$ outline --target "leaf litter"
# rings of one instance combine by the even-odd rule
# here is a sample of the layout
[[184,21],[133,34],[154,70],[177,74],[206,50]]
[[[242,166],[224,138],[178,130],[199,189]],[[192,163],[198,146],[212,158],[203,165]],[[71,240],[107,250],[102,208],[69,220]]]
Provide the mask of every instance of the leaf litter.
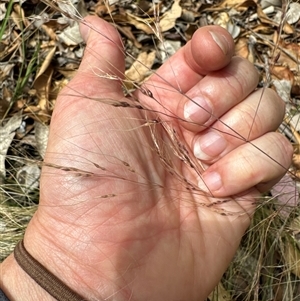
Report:
[[[0,259],[4,259],[11,251],[23,232],[37,203],[39,168],[46,149],[49,123],[58,93],[74,76],[82,58],[84,48],[76,20],[88,14],[95,14],[114,24],[121,34],[126,51],[126,76],[128,80],[125,90],[130,91],[139,86],[171,55],[187,42],[198,28],[205,25],[216,24],[228,30],[235,40],[236,54],[246,58],[254,64],[260,73],[260,86],[274,88],[287,104],[286,117],[279,130],[294,144],[294,159],[290,171],[262,200],[255,214],[251,227],[245,236],[235,259],[209,300],[298,300],[300,295],[299,276],[300,265],[299,258],[299,188],[298,179],[300,164],[299,88],[300,84],[299,63],[299,3],[276,0],[260,1],[240,1],[236,0],[214,1],[148,1],[144,0],[112,1],[64,1],[42,2],[37,0],[25,1],[6,1],[0,4],[0,19],[7,21],[0,25],[0,80],[1,152],[1,172],[2,176],[0,200],[1,229],[0,234]],[[253,239],[257,236],[263,239]]]

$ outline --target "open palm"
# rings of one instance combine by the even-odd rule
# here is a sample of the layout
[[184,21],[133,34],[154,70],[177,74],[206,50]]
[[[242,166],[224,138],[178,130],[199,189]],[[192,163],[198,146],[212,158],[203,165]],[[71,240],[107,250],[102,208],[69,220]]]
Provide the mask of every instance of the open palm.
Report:
[[[26,232],[25,244],[32,255],[77,292],[89,300],[203,300],[217,283],[233,256],[250,219],[256,197],[260,191],[267,189],[281,177],[290,162],[291,148],[286,140],[274,132],[283,117],[284,105],[272,90],[265,90],[261,102],[268,110],[254,115],[262,91],[251,92],[256,88],[258,77],[253,66],[242,58],[232,57],[234,45],[230,35],[219,27],[200,28],[189,43],[179,51],[127,101],[124,97],[119,79],[124,70],[124,60],[118,35],[111,25],[95,17],[90,17],[85,20],[93,29],[88,36],[86,53],[77,75],[63,91],[57,101],[52,120],[49,142],[41,182],[41,196],[40,205]],[[192,152],[201,159],[206,170],[201,177],[191,165],[198,163]],[[111,102],[143,106],[146,110],[118,107],[106,104]],[[174,152],[170,146],[170,128],[176,130]],[[257,148],[239,138],[248,136],[251,127],[251,139]],[[175,156],[176,148],[187,154],[189,158]],[[184,105],[191,99],[198,104],[191,108]],[[266,157],[258,148],[267,152],[278,164]],[[88,26],[81,25],[83,32],[87,32]],[[180,146],[176,137],[187,147]],[[201,142],[202,152],[196,142]],[[223,50],[218,45],[224,43]]]

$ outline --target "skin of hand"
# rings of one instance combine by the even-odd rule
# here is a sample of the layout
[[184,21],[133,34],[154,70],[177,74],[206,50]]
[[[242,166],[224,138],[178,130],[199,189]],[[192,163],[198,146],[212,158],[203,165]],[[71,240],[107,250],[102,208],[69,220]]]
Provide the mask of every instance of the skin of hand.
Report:
[[[274,132],[284,116],[284,104],[274,91],[269,89],[255,90],[258,80],[257,71],[247,60],[234,56],[234,43],[230,35],[222,28],[215,26],[200,28],[189,42],[165,63],[143,86],[152,92],[153,98],[138,90],[134,95],[145,106],[159,112],[155,115],[141,110],[109,106],[100,100],[125,100],[119,80],[107,79],[103,74],[114,74],[118,79],[124,71],[124,58],[119,35],[111,25],[96,17],[87,17],[80,28],[87,45],[84,57],[77,74],[57,99],[52,119],[45,163],[57,166],[73,167],[68,171],[44,166],[42,172],[40,192],[40,204],[25,233],[25,246],[33,256],[70,287],[89,300],[204,300],[217,284],[237,249],[243,234],[249,225],[257,196],[273,185],[283,176],[291,161],[292,147],[284,137]],[[188,189],[184,182],[168,172],[154,150],[149,126],[143,126],[146,114],[171,124],[205,165],[203,190],[209,190],[214,197]],[[26,291],[44,296],[44,300],[52,300],[16,265],[12,254],[2,265],[2,286],[11,300],[26,300],[17,293],[23,288],[23,295],[32,300]],[[190,181],[202,183],[185,163],[170,155],[175,167]],[[215,206],[220,210],[246,213],[224,215],[202,205],[231,197],[235,200]],[[156,133],[161,141],[169,141],[164,130],[160,126]],[[247,138],[251,128],[250,143],[237,138],[232,129]],[[80,176],[74,168],[85,171],[85,176]],[[278,165],[258,149],[262,150],[279,163]],[[255,114],[259,102],[261,108]]]

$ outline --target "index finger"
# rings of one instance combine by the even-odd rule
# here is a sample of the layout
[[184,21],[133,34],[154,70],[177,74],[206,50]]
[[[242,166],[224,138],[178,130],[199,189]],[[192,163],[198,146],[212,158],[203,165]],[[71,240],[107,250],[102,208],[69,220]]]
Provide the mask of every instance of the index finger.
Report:
[[234,42],[230,34],[224,29],[218,26],[207,26],[197,30],[194,34],[191,40],[174,55],[152,76],[148,82],[155,82],[155,85],[159,84],[171,86],[176,89],[184,93],[189,90],[207,74],[210,72],[222,69],[229,64],[234,53]]

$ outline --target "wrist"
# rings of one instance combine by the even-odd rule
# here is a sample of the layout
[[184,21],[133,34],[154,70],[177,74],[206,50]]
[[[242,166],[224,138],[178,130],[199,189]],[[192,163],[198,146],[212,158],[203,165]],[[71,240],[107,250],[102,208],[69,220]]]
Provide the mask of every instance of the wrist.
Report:
[[[16,252],[17,246],[15,251],[0,264],[0,287],[10,301],[29,301],[34,300],[53,301],[58,300],[51,295],[51,291],[56,291],[57,287],[51,290],[54,281],[50,280],[51,284],[48,290],[43,288],[39,282],[42,278],[45,282],[49,283],[49,276],[41,277],[46,274],[41,271],[36,272],[35,264],[24,259],[24,255],[20,255],[20,251]],[[85,300],[90,300],[87,297],[93,298],[84,285],[84,281],[78,282],[78,278],[76,272],[76,262],[61,250],[57,244],[51,240],[47,239],[46,231],[42,231],[43,227],[37,227],[34,216],[26,231],[24,239],[24,246],[29,254],[48,271],[76,293],[79,290],[86,293],[82,294]],[[25,253],[25,258],[29,257]],[[18,259],[21,256],[22,260]],[[24,250],[21,253],[24,254]],[[25,267],[23,266],[25,261]],[[53,240],[55,241],[55,236]],[[31,276],[32,271],[34,271]]]
[[[101,269],[98,269],[98,263],[96,268],[94,263],[90,262],[90,257],[88,262],[84,259],[89,252],[79,252],[82,255],[78,256],[78,241],[74,241],[64,233],[57,231],[54,236],[51,231],[46,230],[54,227],[49,227],[45,228],[43,224],[39,223],[39,219],[34,216],[27,228],[24,239],[24,245],[30,255],[56,277],[72,290],[83,297],[86,300],[106,300],[107,296],[112,295],[115,290],[116,284],[112,281],[104,277],[108,272],[106,265],[101,263],[103,260],[99,257],[97,258],[100,262]],[[23,271],[21,267],[17,267],[32,280],[31,284],[38,287],[45,294],[49,294],[44,290]],[[47,299],[41,300],[57,300],[49,295]],[[125,299],[117,297],[116,299],[114,295],[113,300],[125,300]],[[15,263],[18,264],[15,259]],[[33,298],[32,300],[37,300]]]
[[8,258],[6,258],[0,266],[0,286],[3,291],[10,301],[31,301],[35,300],[52,301],[56,301],[49,294],[36,284],[36,282],[27,275],[18,264],[15,259],[12,253]]

